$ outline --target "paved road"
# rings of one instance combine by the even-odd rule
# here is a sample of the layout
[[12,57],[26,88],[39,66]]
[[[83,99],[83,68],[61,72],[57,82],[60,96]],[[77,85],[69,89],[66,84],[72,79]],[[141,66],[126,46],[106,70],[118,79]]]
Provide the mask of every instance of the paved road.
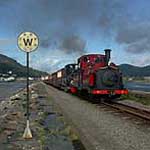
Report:
[[61,110],[68,119],[78,130],[80,136],[87,149],[88,150],[150,150],[150,126],[137,121],[130,120],[127,116],[121,116],[120,113],[116,113],[112,112],[100,107],[100,108],[92,104],[73,96],[58,90],[52,87],[48,86],[47,87],[47,91],[49,95],[53,100],[54,102]]

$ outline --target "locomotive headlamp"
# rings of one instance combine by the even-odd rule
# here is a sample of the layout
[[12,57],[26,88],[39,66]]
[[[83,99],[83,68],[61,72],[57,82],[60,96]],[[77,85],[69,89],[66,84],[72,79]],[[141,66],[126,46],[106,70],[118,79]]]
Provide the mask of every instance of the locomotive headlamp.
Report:
[[105,52],[106,62],[107,66],[110,59],[110,57],[111,49],[106,49],[104,50]]

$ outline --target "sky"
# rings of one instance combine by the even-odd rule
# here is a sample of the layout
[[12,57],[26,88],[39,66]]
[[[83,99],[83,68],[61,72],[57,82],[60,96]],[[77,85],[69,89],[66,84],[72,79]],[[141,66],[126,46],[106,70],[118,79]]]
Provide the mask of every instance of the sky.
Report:
[[111,57],[111,61],[117,64],[122,64],[124,63],[139,66],[143,66],[150,65],[150,11],[149,13],[150,4],[150,0],[133,0],[135,1],[127,0],[0,0],[0,53],[15,59],[24,66],[26,61],[25,53],[20,50],[17,46],[17,38],[20,33],[26,31],[31,31],[36,33],[39,37],[40,43],[38,49],[30,54],[30,66],[37,69],[49,72],[52,72],[60,68],[69,63],[76,63],[77,58],[84,54],[95,53],[103,54],[105,49],[109,48],[112,49]]

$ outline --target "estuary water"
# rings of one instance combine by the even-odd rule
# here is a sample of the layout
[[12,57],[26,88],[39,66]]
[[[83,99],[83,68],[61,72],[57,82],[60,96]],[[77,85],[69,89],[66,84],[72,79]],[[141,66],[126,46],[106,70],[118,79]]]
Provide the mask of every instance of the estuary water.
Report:
[[139,82],[135,82],[131,81],[129,82],[128,82],[124,84],[126,88],[130,90],[134,90],[141,91],[150,92],[150,83]]
[[[26,81],[16,81],[14,82],[0,82],[0,100],[4,100],[4,99],[8,98],[18,91],[26,87]],[[150,83],[134,82],[127,82],[126,84],[125,82],[125,87],[130,90],[136,90],[141,91],[150,92]]]
[[0,100],[4,100],[4,99],[8,98],[18,91],[21,90],[21,89],[26,87],[26,82],[24,81],[17,81],[13,82],[0,82]]

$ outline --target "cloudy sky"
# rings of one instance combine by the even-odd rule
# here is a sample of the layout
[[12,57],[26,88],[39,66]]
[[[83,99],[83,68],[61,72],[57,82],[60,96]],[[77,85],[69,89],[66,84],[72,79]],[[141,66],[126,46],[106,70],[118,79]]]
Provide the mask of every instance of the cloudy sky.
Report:
[[11,57],[15,59],[20,63],[25,64],[25,53],[19,50],[17,46],[17,36],[24,31],[34,31],[39,37],[40,41],[40,45],[37,51],[31,54],[31,66],[41,70],[51,72],[63,66],[68,63],[76,62],[76,58],[84,54],[91,53],[102,53],[105,48],[112,48],[112,61],[118,64],[127,63],[140,66],[150,65],[150,10],[149,12],[150,4],[149,0],[72,0],[0,0],[0,53]]

